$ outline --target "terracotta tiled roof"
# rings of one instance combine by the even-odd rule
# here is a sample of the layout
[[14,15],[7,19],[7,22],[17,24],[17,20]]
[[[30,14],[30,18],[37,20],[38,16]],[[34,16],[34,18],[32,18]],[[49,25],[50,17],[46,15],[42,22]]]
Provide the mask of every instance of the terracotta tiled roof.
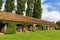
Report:
[[7,12],[0,12],[0,18],[1,20],[5,20],[16,21],[28,22],[38,24],[44,24],[49,25],[56,26],[56,24],[52,22],[47,21],[35,18],[25,16],[17,15],[19,14],[14,14]]

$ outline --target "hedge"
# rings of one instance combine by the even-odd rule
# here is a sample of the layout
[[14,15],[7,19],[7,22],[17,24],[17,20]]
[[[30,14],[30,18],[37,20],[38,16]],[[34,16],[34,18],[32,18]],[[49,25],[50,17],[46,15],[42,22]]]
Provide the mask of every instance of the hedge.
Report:
[[15,34],[16,32],[16,22],[8,22],[7,31],[6,29],[5,34]]

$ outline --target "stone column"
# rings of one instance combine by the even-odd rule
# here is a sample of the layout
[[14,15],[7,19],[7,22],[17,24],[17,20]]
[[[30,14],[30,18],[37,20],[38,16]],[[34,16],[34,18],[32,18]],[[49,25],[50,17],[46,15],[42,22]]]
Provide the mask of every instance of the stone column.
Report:
[[24,23],[22,28],[22,32],[26,32],[26,23]]
[[20,26],[20,32],[22,32],[22,26]]
[[24,26],[23,28],[23,32],[26,32],[26,28]]
[[32,31],[36,31],[36,25],[38,24],[33,24]]
[[54,26],[50,26],[50,30],[54,30]]
[[46,30],[50,30],[50,26],[48,25],[46,25],[48,29]]
[[52,26],[51,25],[50,30],[55,30],[54,26]]
[[55,30],[55,26],[53,26],[53,30]]
[[7,29],[7,23],[4,27],[4,33]]
[[46,25],[43,25],[43,29],[46,30]]
[[31,25],[30,30],[32,33],[32,27]]

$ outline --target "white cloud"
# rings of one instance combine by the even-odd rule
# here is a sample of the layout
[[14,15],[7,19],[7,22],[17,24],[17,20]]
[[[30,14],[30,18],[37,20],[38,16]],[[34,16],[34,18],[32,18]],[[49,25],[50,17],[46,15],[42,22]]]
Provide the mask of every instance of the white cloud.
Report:
[[53,11],[49,12],[48,9],[49,8],[55,9],[55,8],[48,4],[43,4],[45,5],[42,5],[43,10],[42,13],[42,18],[43,20],[47,20],[53,22],[54,21],[55,22],[59,20],[60,20],[60,12],[58,11]]
[[53,21],[55,22],[59,20],[60,20],[60,13],[57,11],[50,11],[52,12],[43,13],[42,15],[42,19],[50,21],[54,22]]
[[56,4],[58,5],[59,6],[60,6],[60,2]]

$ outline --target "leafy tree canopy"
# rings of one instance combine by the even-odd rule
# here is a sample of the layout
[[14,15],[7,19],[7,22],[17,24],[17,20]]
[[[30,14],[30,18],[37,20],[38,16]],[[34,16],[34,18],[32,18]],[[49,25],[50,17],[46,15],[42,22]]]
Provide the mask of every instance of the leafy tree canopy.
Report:
[[55,23],[59,25],[60,25],[60,20]]
[[14,4],[14,0],[6,0],[5,11],[8,12],[12,12],[12,9],[13,11],[15,7]]
[[1,9],[3,1],[1,0],[0,1],[0,9]]
[[17,0],[17,9],[16,13],[22,15],[23,15],[23,11],[25,11],[25,4],[26,0]]

